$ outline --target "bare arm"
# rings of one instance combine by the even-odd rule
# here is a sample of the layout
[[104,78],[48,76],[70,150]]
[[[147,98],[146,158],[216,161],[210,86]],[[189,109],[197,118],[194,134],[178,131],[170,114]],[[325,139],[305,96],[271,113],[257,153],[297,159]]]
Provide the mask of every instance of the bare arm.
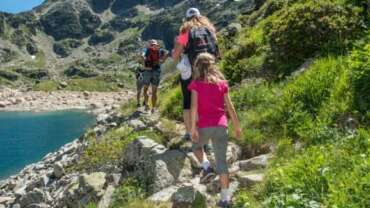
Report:
[[241,136],[241,129],[239,120],[237,116],[236,111],[228,93],[226,94],[225,95],[225,102],[227,110],[228,111],[232,121],[235,131],[235,135],[238,140]]
[[181,44],[176,43],[173,51],[172,56],[174,63],[177,63],[179,60],[183,51],[184,47],[185,46],[179,45]]
[[197,120],[198,106],[198,94],[197,92],[193,90],[191,96],[191,124],[192,140],[195,142],[197,142],[199,137],[196,124]]

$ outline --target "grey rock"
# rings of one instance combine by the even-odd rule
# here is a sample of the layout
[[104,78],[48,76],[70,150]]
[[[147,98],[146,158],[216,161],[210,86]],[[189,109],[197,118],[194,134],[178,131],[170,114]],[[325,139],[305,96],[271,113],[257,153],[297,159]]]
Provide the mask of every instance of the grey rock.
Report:
[[250,188],[251,187],[259,183],[263,182],[264,178],[264,174],[262,173],[253,173],[243,172],[239,172],[237,175],[238,180],[240,183],[242,187]]
[[86,191],[87,192],[94,194],[98,197],[102,195],[104,192],[104,190],[103,189],[106,183],[106,174],[102,172],[97,172],[95,173],[87,174],[83,174],[79,177],[80,187],[82,189]]
[[96,119],[97,121],[97,123],[102,124],[106,123],[109,118],[109,115],[107,114],[99,114]]
[[145,137],[140,137],[128,145],[123,154],[123,162],[127,165],[134,165],[139,163],[143,161],[146,161],[154,155],[163,153],[167,150],[164,146],[157,143],[152,140]]
[[0,208],[6,208],[5,205],[1,204],[0,203]]
[[170,186],[154,194],[148,198],[148,200],[154,202],[158,203],[165,202],[170,202],[174,193],[176,193],[179,188],[178,186]]
[[128,120],[128,125],[136,130],[142,130],[146,129],[146,126],[144,122],[138,119],[133,119],[129,121]]
[[108,187],[105,192],[103,196],[98,205],[98,208],[108,208],[112,201],[113,195],[115,190],[114,186],[108,186]]
[[65,173],[65,171],[61,163],[59,162],[58,162],[54,164],[53,169],[53,175],[55,178],[59,178],[63,177],[63,176]]
[[197,201],[197,204],[204,204],[206,203],[206,199],[205,195],[197,190],[192,186],[186,186],[179,188],[172,196],[173,207],[179,208],[192,207],[194,202]]
[[12,205],[12,208],[21,208],[21,205],[19,204],[16,204]]
[[43,192],[39,189],[35,188],[33,191],[29,192],[25,195],[20,198],[19,203],[21,206],[22,207],[26,207],[31,204],[36,204],[44,202],[45,196]]
[[112,184],[115,186],[118,186],[121,180],[122,176],[123,175],[118,173],[116,174],[111,174],[107,176],[107,183]]
[[15,199],[16,198],[12,197],[0,196],[0,204],[6,204],[10,203],[10,204],[14,203]]
[[247,160],[241,161],[239,161],[239,165],[241,170],[245,171],[249,171],[259,169],[263,169],[267,167],[269,159],[273,158],[272,157],[272,155],[268,154],[264,155],[261,155]]
[[25,207],[28,208],[50,208],[50,206],[44,203],[37,204],[35,203],[36,204],[31,204]]
[[228,143],[227,152],[227,160],[229,164],[231,164],[235,162],[240,159],[242,154],[242,150],[240,146],[234,143],[230,142]]
[[0,108],[5,108],[7,105],[8,104],[4,102],[0,102]]

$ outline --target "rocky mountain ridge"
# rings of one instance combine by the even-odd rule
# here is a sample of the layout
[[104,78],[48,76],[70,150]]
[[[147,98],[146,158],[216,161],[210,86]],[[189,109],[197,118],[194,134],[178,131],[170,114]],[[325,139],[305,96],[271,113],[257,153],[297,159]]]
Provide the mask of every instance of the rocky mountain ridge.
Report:
[[[97,71],[103,73],[107,73],[111,71],[126,71],[134,66],[136,62],[136,56],[144,45],[143,41],[154,38],[163,41],[165,47],[169,49],[173,47],[173,41],[187,8],[194,6],[199,7],[204,14],[210,17],[219,29],[226,27],[241,14],[251,12],[260,6],[263,1],[247,0],[236,1],[222,0],[208,0],[204,1],[184,0],[149,1],[127,0],[106,0],[102,1],[92,0],[47,0],[41,5],[28,12],[17,14],[0,13],[0,67],[2,83],[11,83],[18,79],[17,75],[24,77],[29,80],[34,80],[24,75],[23,71],[41,70],[47,74],[36,79],[51,79],[61,77],[72,78],[63,72],[72,67],[78,68],[83,71]],[[8,77],[15,77],[13,80]]]

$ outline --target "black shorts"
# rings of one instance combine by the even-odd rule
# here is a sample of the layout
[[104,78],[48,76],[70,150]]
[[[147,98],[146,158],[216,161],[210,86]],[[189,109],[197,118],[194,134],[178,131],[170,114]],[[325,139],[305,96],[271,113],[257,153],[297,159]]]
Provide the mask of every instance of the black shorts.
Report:
[[190,78],[186,80],[183,80],[180,76],[182,92],[183,96],[183,109],[186,110],[190,110],[191,106],[191,91],[188,90],[188,86],[189,86],[192,80],[192,78]]

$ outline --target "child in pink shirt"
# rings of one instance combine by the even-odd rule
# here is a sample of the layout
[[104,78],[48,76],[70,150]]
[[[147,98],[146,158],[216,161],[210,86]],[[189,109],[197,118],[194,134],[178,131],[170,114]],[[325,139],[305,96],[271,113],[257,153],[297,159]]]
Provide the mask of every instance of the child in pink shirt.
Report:
[[188,88],[192,92],[191,99],[191,119],[192,117],[191,127],[193,146],[193,151],[199,161],[202,163],[204,175],[201,182],[204,182],[212,176],[213,170],[210,166],[210,163],[204,153],[203,146],[211,140],[215,155],[216,163],[215,171],[220,176],[221,190],[221,199],[219,203],[220,207],[229,207],[231,204],[231,194],[229,188],[229,181],[228,166],[226,158],[228,140],[227,125],[228,127],[227,116],[228,112],[235,128],[235,137],[239,139],[241,136],[241,130],[238,118],[228,93],[229,88],[227,82],[215,63],[215,57],[208,53],[200,53],[194,64],[193,80]]

